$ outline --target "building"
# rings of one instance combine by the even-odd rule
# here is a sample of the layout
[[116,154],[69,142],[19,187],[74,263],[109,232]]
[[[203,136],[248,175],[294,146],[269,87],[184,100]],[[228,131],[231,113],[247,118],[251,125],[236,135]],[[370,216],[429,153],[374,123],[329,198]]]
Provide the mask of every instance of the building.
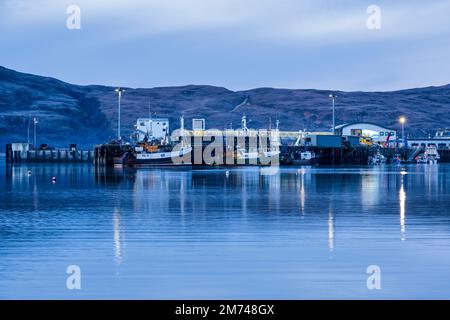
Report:
[[361,122],[355,123],[344,124],[336,127],[336,133],[345,136],[355,136],[372,139],[373,143],[383,145],[387,142],[395,142],[397,139],[397,133],[395,129],[389,128],[372,123],[368,122]]
[[438,137],[431,138],[413,139],[409,139],[407,140],[408,146],[412,148],[423,147],[434,146],[438,149],[441,150],[450,149],[450,137],[445,137],[436,136]]
[[329,148],[338,148],[342,147],[342,137],[339,135],[327,135],[313,134],[309,134],[305,139],[305,145],[308,146],[316,147]]
[[162,140],[167,138],[169,134],[169,120],[166,118],[138,118],[136,125],[136,130],[137,134],[136,137],[139,142],[141,142],[147,139],[148,141],[153,140]]
[[434,137],[422,138],[418,138],[408,139],[407,142],[408,146],[412,148],[422,147],[422,148],[426,147],[435,146],[439,150],[450,150],[450,128],[443,129],[438,129]]
[[31,145],[28,143],[12,143],[11,146],[11,150],[14,158],[24,159],[27,158],[27,154],[31,149]]

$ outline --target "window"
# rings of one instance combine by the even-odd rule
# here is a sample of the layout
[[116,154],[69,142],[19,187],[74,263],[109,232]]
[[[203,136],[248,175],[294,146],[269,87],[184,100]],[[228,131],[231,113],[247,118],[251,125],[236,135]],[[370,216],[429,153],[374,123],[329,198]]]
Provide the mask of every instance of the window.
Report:
[[145,124],[146,123],[142,122],[140,124],[141,127],[145,126]]
[[384,132],[380,132],[380,136],[384,136],[386,134]]

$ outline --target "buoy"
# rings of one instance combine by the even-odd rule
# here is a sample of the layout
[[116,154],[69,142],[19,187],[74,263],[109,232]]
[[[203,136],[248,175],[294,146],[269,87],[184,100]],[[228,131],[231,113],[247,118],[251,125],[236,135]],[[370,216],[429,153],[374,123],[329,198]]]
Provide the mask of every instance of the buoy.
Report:
[[28,170],[28,176],[31,176],[32,175],[32,171],[30,170]]
[[229,176],[230,173],[227,169],[226,174],[226,176]]
[[55,183],[56,183],[56,177],[52,177],[52,182]]

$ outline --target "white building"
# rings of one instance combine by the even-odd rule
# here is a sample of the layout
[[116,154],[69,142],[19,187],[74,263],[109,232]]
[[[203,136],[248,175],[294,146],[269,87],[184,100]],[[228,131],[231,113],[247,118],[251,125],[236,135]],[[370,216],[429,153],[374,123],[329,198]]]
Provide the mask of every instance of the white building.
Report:
[[166,118],[138,118],[136,125],[137,138],[138,142],[153,140],[163,140],[168,138],[169,132],[169,120]]
[[397,139],[397,134],[396,130],[368,122],[362,122],[358,123],[352,123],[341,125],[336,127],[336,132],[341,135],[348,136],[356,136],[370,138],[376,144],[384,145],[387,141],[391,142],[395,142]]
[[415,148],[418,147],[423,147],[434,146],[438,148],[439,150],[446,149],[450,149],[450,137],[438,137],[440,136],[432,138],[414,139],[409,139],[407,142],[409,147]]
[[11,148],[12,151],[14,155],[23,159],[26,159],[27,157],[27,152],[30,151],[30,147],[31,147],[29,143],[12,143]]

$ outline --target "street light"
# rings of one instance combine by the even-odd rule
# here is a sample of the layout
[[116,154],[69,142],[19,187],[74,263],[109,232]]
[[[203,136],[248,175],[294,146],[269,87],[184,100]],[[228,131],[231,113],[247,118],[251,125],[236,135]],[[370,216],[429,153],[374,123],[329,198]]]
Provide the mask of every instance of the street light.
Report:
[[118,139],[120,142],[121,138],[121,100],[123,92],[125,92],[125,90],[119,87],[120,88],[116,88],[115,91],[118,95]]
[[405,146],[405,128],[406,118],[403,116],[402,115],[399,119],[399,121],[402,127],[402,134],[403,146]]
[[36,130],[36,126],[38,123],[38,122],[37,118],[33,118],[34,128],[34,145],[35,149],[37,149],[37,145]]
[[30,133],[31,119],[29,115],[28,119],[27,134],[27,142],[30,146]]
[[332,133],[335,134],[335,102],[338,96],[333,94],[330,94],[329,97],[331,98],[332,102]]

